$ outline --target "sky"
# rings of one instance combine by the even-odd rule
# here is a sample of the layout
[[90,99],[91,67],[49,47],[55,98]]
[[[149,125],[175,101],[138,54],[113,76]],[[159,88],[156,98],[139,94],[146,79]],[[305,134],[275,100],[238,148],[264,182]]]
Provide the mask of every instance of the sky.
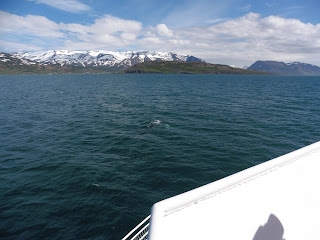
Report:
[[5,52],[52,50],[52,49],[129,51],[134,50],[167,51],[191,55],[201,58],[210,63],[217,63],[235,66],[249,66],[258,60],[269,60],[289,62],[297,61],[320,65],[320,0],[195,0],[57,0],[0,0],[0,51]]

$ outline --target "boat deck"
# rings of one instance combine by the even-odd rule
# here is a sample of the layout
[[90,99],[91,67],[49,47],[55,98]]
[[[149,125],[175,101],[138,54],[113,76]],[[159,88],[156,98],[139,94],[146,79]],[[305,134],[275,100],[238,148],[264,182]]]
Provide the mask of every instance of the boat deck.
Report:
[[279,240],[284,239],[293,240],[310,239],[320,239],[319,221],[320,211],[320,193],[319,189],[320,181],[320,141],[314,144],[240,172],[220,180],[157,203],[152,207],[148,239],[152,240],[187,239],[220,239],[257,240],[270,239]]

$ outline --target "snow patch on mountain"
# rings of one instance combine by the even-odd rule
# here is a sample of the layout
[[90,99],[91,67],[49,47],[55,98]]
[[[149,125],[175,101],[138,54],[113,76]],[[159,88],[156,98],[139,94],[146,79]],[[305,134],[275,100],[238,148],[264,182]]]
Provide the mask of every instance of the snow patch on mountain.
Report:
[[307,65],[317,67],[319,67],[315,65],[302,62],[290,62],[288,63],[284,63],[288,66],[298,65],[302,65],[307,66]]

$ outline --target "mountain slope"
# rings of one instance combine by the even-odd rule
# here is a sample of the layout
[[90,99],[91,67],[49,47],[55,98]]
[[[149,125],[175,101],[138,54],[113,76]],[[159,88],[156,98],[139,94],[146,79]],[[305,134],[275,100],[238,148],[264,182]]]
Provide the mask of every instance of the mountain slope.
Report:
[[203,60],[189,55],[178,54],[170,52],[131,51],[124,52],[104,51],[78,51],[56,50],[52,50],[50,51],[26,52],[12,53],[14,54],[4,53],[0,53],[0,74],[14,74],[65,73],[114,73],[143,62],[153,61],[158,62],[165,61],[188,62],[204,62]]
[[204,62],[204,61],[198,58],[192,56],[172,53],[173,52],[161,52],[139,51],[135,51],[119,52],[99,50],[91,51],[79,51],[57,50],[53,50],[49,51],[45,51],[26,53],[17,53],[13,54],[13,56],[20,59],[24,59],[38,63],[43,64],[58,64],[63,65],[84,66],[95,66],[124,67],[128,67],[147,61],[172,61],[187,62],[191,61]]
[[106,68],[104,67],[88,67],[68,65],[61,66],[60,64],[42,64],[25,59],[16,58],[10,54],[4,53],[0,53],[0,74],[35,74],[64,73],[104,73],[108,72],[117,71],[111,67]]
[[285,75],[315,75],[319,76],[320,74],[320,67],[314,65],[303,63],[298,62],[288,63],[273,61],[257,61],[248,68],[248,70],[260,71],[265,72],[276,74]]
[[169,61],[165,62],[145,62],[134,66],[125,70],[125,73],[153,73],[176,74],[180,74],[178,73],[187,74],[250,74],[264,75],[269,74],[261,72],[246,70],[248,69],[235,68],[225,65],[215,64],[211,64],[203,62],[178,62]]

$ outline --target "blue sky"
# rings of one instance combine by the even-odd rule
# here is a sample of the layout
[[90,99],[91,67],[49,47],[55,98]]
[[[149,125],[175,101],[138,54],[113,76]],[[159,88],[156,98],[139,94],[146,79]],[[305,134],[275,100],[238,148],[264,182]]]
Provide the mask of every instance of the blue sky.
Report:
[[265,1],[233,0],[208,0],[186,1],[178,0],[174,1],[164,0],[124,0],[120,1],[102,0],[0,0],[0,51],[8,52],[23,51],[33,51],[55,49],[86,50],[96,49],[111,50],[143,50],[170,51],[194,55],[212,63],[222,63],[239,66],[248,65],[257,60],[302,61],[320,65],[320,0],[269,0]]

